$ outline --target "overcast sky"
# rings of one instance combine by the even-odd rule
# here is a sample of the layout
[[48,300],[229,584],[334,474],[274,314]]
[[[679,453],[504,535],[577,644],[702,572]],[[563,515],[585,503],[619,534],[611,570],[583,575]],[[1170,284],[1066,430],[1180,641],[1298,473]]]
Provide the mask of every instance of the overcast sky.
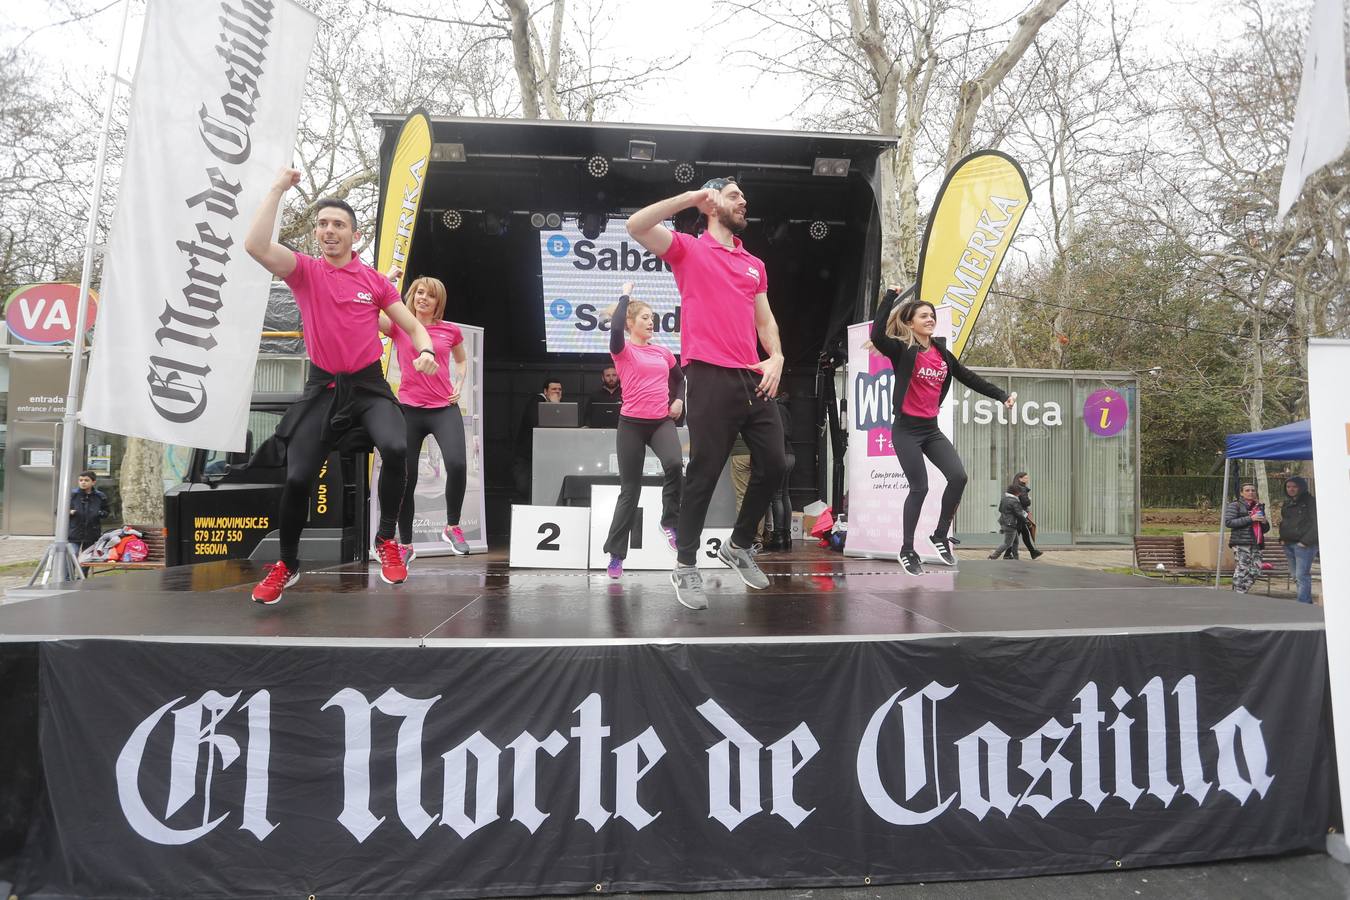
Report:
[[[759,74],[733,55],[738,48],[766,49],[750,18],[726,22],[710,0],[592,0],[604,6],[612,27],[603,40],[611,48],[630,48],[635,57],[652,45],[653,25],[660,22],[660,52],[677,55],[687,52],[692,60],[685,67],[635,97],[631,111],[619,118],[633,122],[778,129],[795,129],[794,111],[803,93],[800,84]],[[111,63],[123,3],[111,3],[99,14],[76,25],[52,26],[52,22],[68,17],[60,11],[65,3],[24,3],[8,0],[0,37],[6,45],[13,44],[13,35],[41,27],[24,45],[56,65],[107,71]],[[1142,41],[1161,56],[1211,46],[1236,30],[1231,2],[1221,0],[1140,0],[1139,32]],[[128,77],[133,72],[144,0],[132,0],[132,18],[121,72]],[[1028,0],[989,0],[983,8],[1007,20],[1028,6]],[[1111,0],[1072,0],[1106,12]]]

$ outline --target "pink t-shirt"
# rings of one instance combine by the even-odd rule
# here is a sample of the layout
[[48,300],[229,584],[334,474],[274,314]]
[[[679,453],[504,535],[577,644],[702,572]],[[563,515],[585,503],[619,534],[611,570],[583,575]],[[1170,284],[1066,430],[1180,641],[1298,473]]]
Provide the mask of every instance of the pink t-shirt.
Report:
[[380,358],[383,351],[378,326],[378,313],[401,300],[396,289],[387,278],[355,257],[341,269],[324,260],[297,253],[295,269],[284,280],[293,292],[301,317],[305,344],[310,359],[323,370],[335,374],[359,371]]
[[938,416],[942,386],[946,379],[948,371],[948,366],[939,348],[935,344],[917,354],[914,367],[902,407],[901,412],[912,416],[924,418],[933,418]]
[[684,364],[696,360],[727,368],[747,368],[759,362],[755,321],[755,297],[767,291],[767,274],[763,262],[745,250],[739,238],[734,238],[734,247],[728,250],[707,231],[697,239],[681,232],[672,232],[672,244],[662,258],[671,266],[681,298],[681,359]]
[[449,405],[449,397],[454,391],[451,381],[451,356],[453,348],[463,342],[462,331],[452,322],[440,321],[425,326],[432,342],[438,369],[435,375],[426,375],[416,370],[414,364],[418,354],[409,335],[396,325],[391,328],[390,336],[396,348],[400,374],[398,397],[401,404],[427,408],[442,408]]
[[622,352],[612,355],[623,389],[623,400],[620,412],[623,416],[642,419],[663,419],[668,416],[670,407],[669,386],[670,369],[676,365],[675,357],[667,348],[652,344],[642,345],[626,342]]

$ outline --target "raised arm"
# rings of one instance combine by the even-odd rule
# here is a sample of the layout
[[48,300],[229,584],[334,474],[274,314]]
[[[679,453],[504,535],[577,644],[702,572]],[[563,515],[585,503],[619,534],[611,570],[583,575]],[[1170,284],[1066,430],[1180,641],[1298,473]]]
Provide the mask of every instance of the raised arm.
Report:
[[784,361],[778,328],[766,294],[762,292],[755,297],[755,317],[756,329],[759,341],[769,355],[767,359],[752,367],[763,374],[757,391],[770,398],[776,395],[780,380]]
[[886,333],[887,322],[895,305],[902,293],[896,286],[890,286],[878,305],[871,327],[869,337],[874,347],[880,352],[889,357],[898,354],[903,348],[903,344]]
[[632,281],[623,285],[620,299],[610,318],[610,332],[609,349],[612,356],[616,356],[622,353],[625,345],[624,332],[627,319],[627,311],[633,286]]
[[711,189],[685,192],[650,205],[633,214],[627,221],[627,231],[642,247],[662,257],[670,247],[673,239],[671,232],[661,224],[684,209],[696,206],[704,215],[716,213],[717,192]]
[[258,207],[244,241],[245,250],[276,278],[283,279],[290,275],[296,267],[295,252],[271,239],[275,228],[281,199],[285,192],[300,182],[301,174],[298,169],[286,168],[281,171]]

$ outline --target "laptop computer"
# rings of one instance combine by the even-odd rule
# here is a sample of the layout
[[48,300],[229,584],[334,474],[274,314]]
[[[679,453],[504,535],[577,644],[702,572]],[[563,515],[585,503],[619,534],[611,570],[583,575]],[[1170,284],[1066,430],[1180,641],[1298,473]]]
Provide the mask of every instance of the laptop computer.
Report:
[[622,403],[603,403],[595,402],[590,405],[588,413],[588,425],[592,428],[616,428]]
[[580,426],[579,405],[575,402],[563,402],[555,403],[541,402],[538,406],[539,419],[538,424],[540,428],[576,428]]

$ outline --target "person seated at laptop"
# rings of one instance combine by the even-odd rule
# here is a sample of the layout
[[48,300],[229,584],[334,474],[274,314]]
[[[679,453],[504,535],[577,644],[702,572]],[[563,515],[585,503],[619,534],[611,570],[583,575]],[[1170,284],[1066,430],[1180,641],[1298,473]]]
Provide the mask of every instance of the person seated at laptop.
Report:
[[617,410],[623,400],[621,383],[615,366],[609,365],[602,370],[602,386],[587,396],[586,422],[589,427],[615,427],[617,423]]
[[530,490],[532,479],[533,437],[535,428],[539,426],[539,404],[544,403],[562,403],[563,390],[561,380],[548,375],[544,380],[540,392],[530,397],[527,401],[517,433],[513,470],[517,493],[526,503],[530,503]]

